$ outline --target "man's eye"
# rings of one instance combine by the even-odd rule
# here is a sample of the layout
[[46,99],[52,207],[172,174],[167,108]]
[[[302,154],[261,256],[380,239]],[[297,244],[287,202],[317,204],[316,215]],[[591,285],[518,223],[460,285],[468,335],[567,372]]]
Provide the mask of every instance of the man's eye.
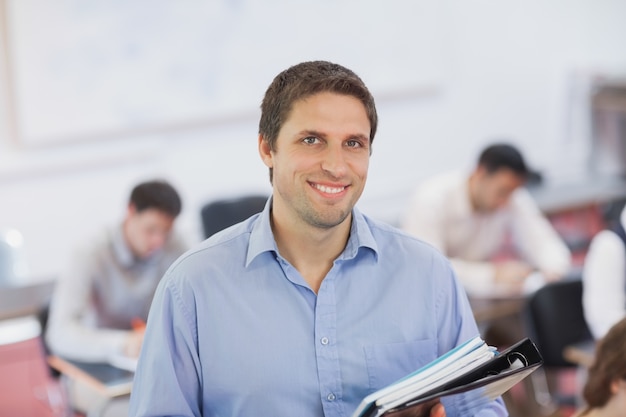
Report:
[[315,137],[311,136],[303,139],[303,143],[304,142],[308,144],[314,144],[319,141],[319,139]]
[[356,140],[351,140],[347,141],[347,146],[353,148],[362,147],[362,145],[360,141]]

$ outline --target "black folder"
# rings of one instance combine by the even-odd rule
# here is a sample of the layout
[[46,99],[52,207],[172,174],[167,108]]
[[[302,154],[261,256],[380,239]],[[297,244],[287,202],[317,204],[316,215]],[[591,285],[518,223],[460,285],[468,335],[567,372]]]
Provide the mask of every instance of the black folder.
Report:
[[436,384],[426,392],[422,392],[398,405],[392,408],[372,402],[366,410],[354,416],[365,417],[393,416],[394,413],[410,408],[414,408],[417,415],[429,416],[430,408],[442,397],[458,394],[466,393],[465,407],[468,414],[482,407],[502,394],[529,375],[543,364],[542,356],[536,346],[529,338],[525,338],[503,351],[496,354],[493,358],[448,382],[441,384]]

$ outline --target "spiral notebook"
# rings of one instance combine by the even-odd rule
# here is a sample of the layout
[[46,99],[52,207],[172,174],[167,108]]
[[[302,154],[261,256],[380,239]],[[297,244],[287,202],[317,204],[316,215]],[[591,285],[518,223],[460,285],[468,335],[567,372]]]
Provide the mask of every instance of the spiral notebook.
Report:
[[466,415],[478,410],[501,395],[541,366],[543,359],[535,344],[528,338],[523,339],[500,353],[488,345],[478,336],[457,347],[436,360],[390,385],[365,397],[351,417],[374,417],[390,415],[398,411],[413,407],[417,416],[421,411],[424,416],[428,415],[430,408],[438,399],[453,395],[464,395],[463,400],[457,402]]

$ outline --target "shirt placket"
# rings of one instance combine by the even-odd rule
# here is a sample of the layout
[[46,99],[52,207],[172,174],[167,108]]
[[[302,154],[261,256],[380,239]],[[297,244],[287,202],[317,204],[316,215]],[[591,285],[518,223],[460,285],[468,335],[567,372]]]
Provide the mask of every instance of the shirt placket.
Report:
[[337,273],[337,266],[334,266],[323,281],[318,293],[315,312],[315,349],[319,379],[321,400],[325,416],[343,416],[341,380],[341,376],[337,346],[336,330],[337,324],[335,289],[335,277]]

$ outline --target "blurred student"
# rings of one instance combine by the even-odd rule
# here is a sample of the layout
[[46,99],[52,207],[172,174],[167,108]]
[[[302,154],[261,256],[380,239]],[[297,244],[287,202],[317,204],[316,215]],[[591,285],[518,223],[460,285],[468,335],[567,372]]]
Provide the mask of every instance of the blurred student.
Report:
[[597,345],[594,362],[589,369],[585,386],[583,390],[583,395],[586,406],[576,417],[623,417],[626,413],[626,317],[613,325]]
[[593,335],[597,339],[602,338],[613,325],[626,316],[626,233],[624,229],[626,225],[626,206],[622,211],[618,220],[612,227],[595,235],[586,254],[583,270],[583,303],[585,318]]
[[[569,271],[571,260],[570,251],[537,206],[535,202],[524,187],[530,172],[520,152],[511,144],[497,143],[484,148],[474,169],[469,173],[460,171],[447,173],[428,179],[418,186],[411,199],[402,226],[404,230],[430,243],[451,259],[454,269],[469,295],[482,296],[496,294],[513,295],[523,293],[526,278],[551,281],[560,278]],[[515,251],[513,258],[499,259],[498,255],[507,244],[511,244]]]
[[105,362],[116,356],[138,357],[144,333],[144,325],[156,287],[170,264],[186,249],[181,240],[172,235],[174,223],[181,210],[181,200],[176,190],[167,182],[157,180],[140,183],[131,192],[125,216],[121,223],[103,233],[93,241],[81,244],[78,252],[74,256],[67,272],[62,275],[56,285],[51,303],[45,341],[52,353],[65,358],[90,362]]
[[[269,170],[273,193],[263,212],[209,238],[177,260],[161,282],[154,299],[132,391],[130,415],[134,417],[179,416],[209,416],[334,417],[351,415],[364,397],[424,365],[479,333],[465,294],[445,257],[423,242],[364,215],[355,206],[365,186],[378,119],[374,99],[362,80],[351,70],[324,60],[296,64],[276,76],[263,97],[257,144],[260,157]],[[471,399],[463,393],[424,410],[429,417],[506,416],[501,399],[484,404],[476,413],[466,411]],[[396,415],[416,415],[414,409]]]

